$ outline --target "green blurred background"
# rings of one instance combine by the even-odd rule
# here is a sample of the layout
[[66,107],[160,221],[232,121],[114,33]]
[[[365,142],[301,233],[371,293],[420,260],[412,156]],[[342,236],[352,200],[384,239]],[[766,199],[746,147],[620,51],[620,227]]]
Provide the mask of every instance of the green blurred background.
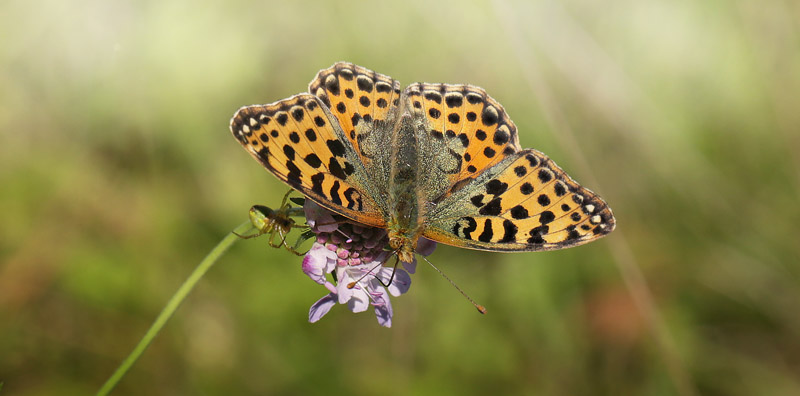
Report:
[[490,311],[482,317],[428,266],[420,266],[409,294],[393,300],[395,315],[392,329],[380,328],[371,312],[356,315],[339,305],[316,325],[307,323],[308,307],[326,292],[301,273],[299,258],[256,239],[238,243],[205,278],[117,390],[117,394],[297,394],[764,395],[800,394],[800,255],[798,242],[800,155],[800,3],[794,1],[676,0],[426,2],[323,2],[7,0],[0,3],[0,373],[1,395],[85,394],[95,392],[139,339],[173,292],[212,246],[245,218],[251,204],[277,205],[286,188],[251,158],[230,135],[227,122],[239,106],[271,102],[303,91],[317,71],[343,59],[408,82],[468,83],[483,87],[505,107],[518,127],[522,146],[543,150],[575,178],[604,197],[617,215],[618,230],[599,242],[566,251],[520,254],[491,254],[441,246],[430,258]]

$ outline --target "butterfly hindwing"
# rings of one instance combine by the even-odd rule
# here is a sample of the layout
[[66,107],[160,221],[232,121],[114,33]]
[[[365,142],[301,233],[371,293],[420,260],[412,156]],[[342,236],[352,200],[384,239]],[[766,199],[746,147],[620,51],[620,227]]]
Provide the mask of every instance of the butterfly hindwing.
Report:
[[487,170],[470,183],[441,202],[436,209],[429,214],[424,235],[430,239],[447,244],[483,250],[498,251],[527,251],[552,250],[583,244],[599,238],[611,232],[615,226],[615,220],[606,203],[594,193],[582,187],[541,152],[530,149],[507,156],[503,161]]
[[232,119],[230,129],[234,136],[253,157],[280,179],[322,206],[367,225],[385,226],[384,218],[371,196],[364,191],[369,189],[364,180],[364,168],[357,155],[343,135],[337,121],[317,97],[309,94],[301,94],[270,104],[249,106],[239,109]]

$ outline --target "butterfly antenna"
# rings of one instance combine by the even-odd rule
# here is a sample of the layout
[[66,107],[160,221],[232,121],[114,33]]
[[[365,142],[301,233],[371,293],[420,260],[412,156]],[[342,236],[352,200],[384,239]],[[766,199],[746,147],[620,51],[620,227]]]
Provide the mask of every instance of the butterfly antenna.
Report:
[[[389,284],[384,284],[380,278],[376,276],[375,277],[382,286],[388,287],[392,284],[393,280],[399,260],[399,258],[397,255],[397,249],[391,253],[395,258],[395,262],[392,274],[388,283]],[[388,261],[388,257],[387,260],[378,264],[371,269],[363,275],[356,281],[352,282],[347,285],[348,289],[351,289],[364,278],[368,275],[372,274],[375,269],[384,264]]]
[[348,284],[347,287],[349,289],[353,289],[356,285],[368,275],[372,274],[375,269],[382,265],[383,265],[383,263],[379,263],[373,267],[358,279]]
[[399,256],[397,256],[397,251],[394,251],[393,254],[395,257],[395,262],[393,266],[392,274],[388,282],[388,283],[385,284],[380,278],[376,276],[376,278],[381,285],[385,287],[389,287],[392,284],[396,271],[399,261]]
[[450,283],[454,287],[482,314],[486,314],[487,310],[484,306],[478,304],[470,297],[453,281],[443,272],[428,260],[425,256],[419,255],[421,257],[433,268]]

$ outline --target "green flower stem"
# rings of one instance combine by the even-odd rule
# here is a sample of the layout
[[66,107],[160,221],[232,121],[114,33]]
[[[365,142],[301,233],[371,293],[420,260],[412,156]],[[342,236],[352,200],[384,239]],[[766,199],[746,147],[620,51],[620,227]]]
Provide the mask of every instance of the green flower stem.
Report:
[[184,282],[169,301],[146,333],[130,354],[105,383],[98,392],[97,396],[109,394],[138,359],[172,316],[183,301],[202,277],[230,246],[240,238],[235,233],[242,235],[250,231],[253,227],[249,220],[236,228],[224,238],[213,248]]

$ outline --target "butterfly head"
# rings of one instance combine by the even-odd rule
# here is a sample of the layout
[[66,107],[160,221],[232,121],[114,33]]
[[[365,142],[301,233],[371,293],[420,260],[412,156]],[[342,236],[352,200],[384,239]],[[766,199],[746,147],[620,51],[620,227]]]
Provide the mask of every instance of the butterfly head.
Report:
[[411,238],[404,234],[390,229],[388,234],[390,247],[397,253],[399,259],[403,262],[409,263],[413,261],[416,248],[416,244],[417,238]]

